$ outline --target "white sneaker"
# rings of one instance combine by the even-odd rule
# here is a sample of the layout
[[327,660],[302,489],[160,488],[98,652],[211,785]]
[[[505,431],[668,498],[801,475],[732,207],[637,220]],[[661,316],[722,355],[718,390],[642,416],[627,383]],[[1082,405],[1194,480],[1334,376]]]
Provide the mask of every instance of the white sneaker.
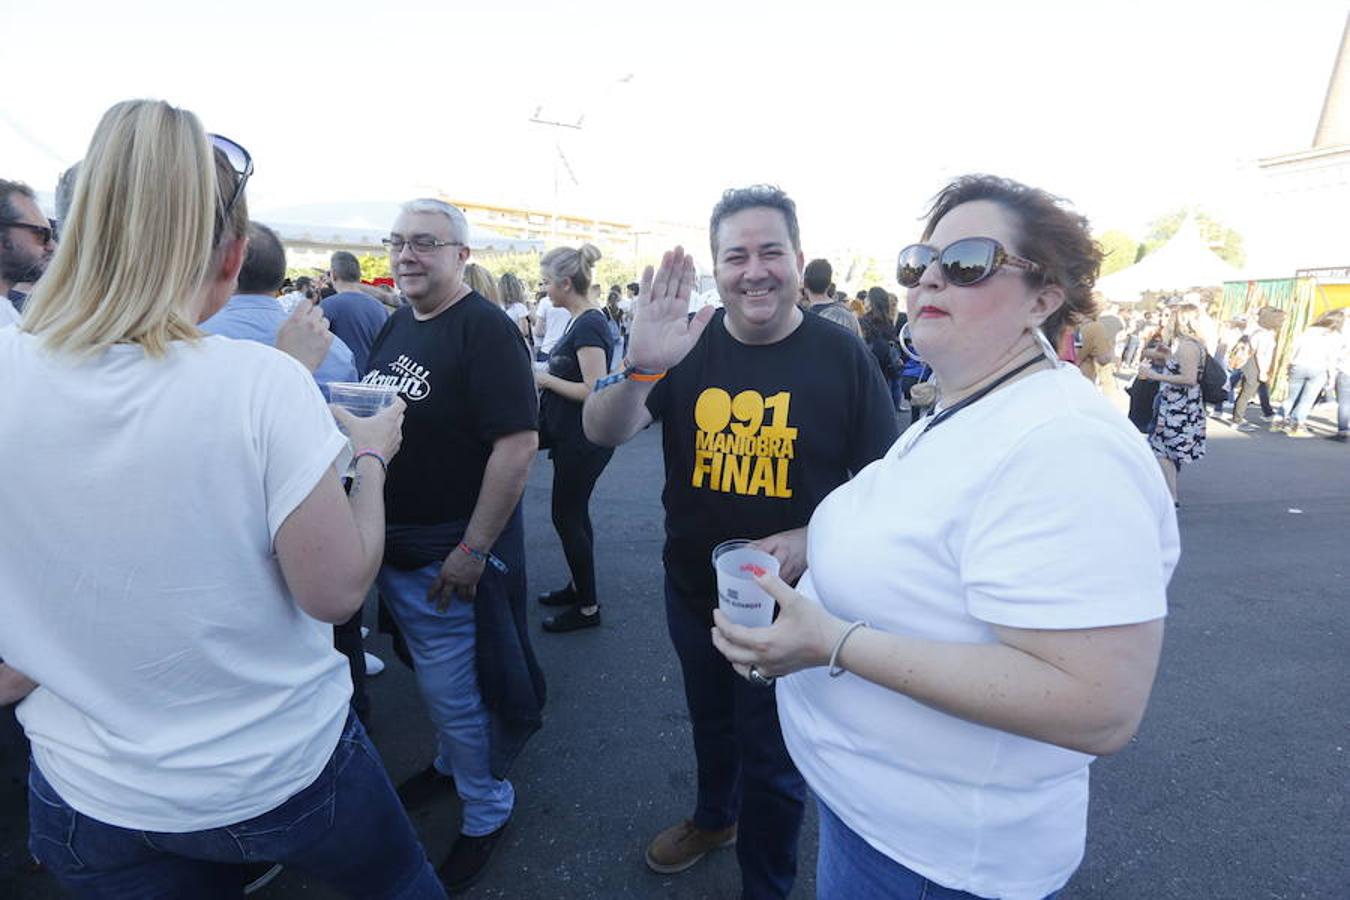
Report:
[[372,677],[378,675],[384,671],[385,665],[381,659],[369,653],[364,653],[364,657],[367,675]]

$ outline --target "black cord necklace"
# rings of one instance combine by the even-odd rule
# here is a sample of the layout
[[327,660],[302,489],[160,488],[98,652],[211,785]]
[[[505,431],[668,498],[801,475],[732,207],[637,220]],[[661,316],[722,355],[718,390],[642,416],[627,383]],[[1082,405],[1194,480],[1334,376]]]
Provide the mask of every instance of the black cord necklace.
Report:
[[940,412],[932,413],[926,418],[924,428],[901,450],[901,455],[908,452],[918,441],[923,436],[962,410],[979,401],[1023,372],[1035,365],[1049,360],[1043,355],[1039,355],[1012,369],[978,391]]

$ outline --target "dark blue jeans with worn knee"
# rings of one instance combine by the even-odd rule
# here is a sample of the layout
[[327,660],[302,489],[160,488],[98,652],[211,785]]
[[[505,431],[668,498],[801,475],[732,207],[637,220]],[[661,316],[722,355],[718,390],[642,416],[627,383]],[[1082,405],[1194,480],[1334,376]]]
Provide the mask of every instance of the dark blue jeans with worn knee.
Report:
[[738,822],[737,854],[742,874],[742,895],[749,900],[787,897],[795,881],[799,832],[803,818],[806,788],[785,747],[779,723],[774,688],[757,687],[739,676],[711,642],[711,618],[698,611],[709,599],[682,597],[667,577],[665,591],[669,632],[681,664],[697,762],[698,793],[693,822],[702,829],[717,830]]
[[396,795],[380,758],[353,711],[330,759],[316,780],[274,809],[252,819],[224,827],[185,833],[148,832],[109,825],[76,812],[56,792],[30,761],[29,786],[30,850],[72,896],[105,900],[211,900],[242,897],[242,863],[277,862],[310,875],[349,897],[397,900],[439,900],[446,895]]

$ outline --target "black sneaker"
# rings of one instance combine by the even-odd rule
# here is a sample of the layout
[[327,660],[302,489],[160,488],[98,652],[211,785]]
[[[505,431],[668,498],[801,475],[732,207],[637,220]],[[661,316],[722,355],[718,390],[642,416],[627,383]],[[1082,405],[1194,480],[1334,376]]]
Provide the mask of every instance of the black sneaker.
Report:
[[510,818],[496,830],[484,836],[472,837],[461,834],[457,837],[445,859],[437,869],[437,873],[447,892],[453,896],[472,886],[482,875],[497,845],[510,823]]
[[545,618],[542,623],[543,630],[553,633],[563,633],[598,626],[601,621],[599,608],[589,615],[582,612],[580,606],[574,606],[557,615]]
[[570,584],[561,589],[540,594],[537,599],[540,604],[548,606],[572,606],[577,602],[578,598],[572,585]]
[[447,792],[455,793],[455,782],[453,777],[439,772],[433,764],[399,784],[396,790],[402,804],[408,810],[416,809],[426,806]]

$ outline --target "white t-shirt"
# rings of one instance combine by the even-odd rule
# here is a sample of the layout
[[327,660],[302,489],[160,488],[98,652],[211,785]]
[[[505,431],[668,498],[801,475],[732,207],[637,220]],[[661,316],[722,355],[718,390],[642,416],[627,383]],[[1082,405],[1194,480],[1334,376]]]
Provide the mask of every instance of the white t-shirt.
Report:
[[553,348],[566,332],[572,320],[572,315],[566,308],[557,306],[546,299],[541,300],[536,315],[542,310],[546,316],[544,336],[539,344],[539,350],[547,355]]
[[1290,365],[1325,371],[1334,371],[1347,339],[1341,332],[1313,326],[1301,334],[1295,340],[1290,356]]
[[[902,453],[927,420],[910,427],[887,453],[821,502],[808,527],[808,567],[798,589],[847,621],[862,619],[883,631],[950,643],[994,643],[993,624],[1030,629],[1083,629],[1155,620],[1166,614],[1165,589],[1180,553],[1174,509],[1157,464],[1140,434],[1071,365],[1031,375],[960,411]],[[784,737],[796,765],[818,796],[875,849],[933,881],[984,897],[1038,900],[1066,883],[1084,854],[1090,756],[956,718],[850,674],[830,679],[825,668],[813,668],[778,680],[777,698]]]
[[21,320],[21,316],[7,297],[0,295],[0,328],[10,325],[15,325],[19,324]]
[[529,311],[525,304],[520,302],[516,302],[507,307],[505,311],[508,317],[514,322],[518,323],[523,320],[527,320],[529,316]]
[[269,811],[312,783],[328,762],[346,720],[351,686],[346,660],[333,648],[332,628],[304,614],[289,594],[272,546],[278,528],[314,487],[345,444],[310,374],[296,361],[266,345],[217,337],[173,344],[164,359],[151,359],[136,345],[118,345],[85,362],[49,355],[32,335],[6,328],[0,337],[0,454],[11,468],[0,489],[0,657],[41,684],[17,709],[41,772],[74,809],[99,821],[132,829],[185,833],[239,822]]

